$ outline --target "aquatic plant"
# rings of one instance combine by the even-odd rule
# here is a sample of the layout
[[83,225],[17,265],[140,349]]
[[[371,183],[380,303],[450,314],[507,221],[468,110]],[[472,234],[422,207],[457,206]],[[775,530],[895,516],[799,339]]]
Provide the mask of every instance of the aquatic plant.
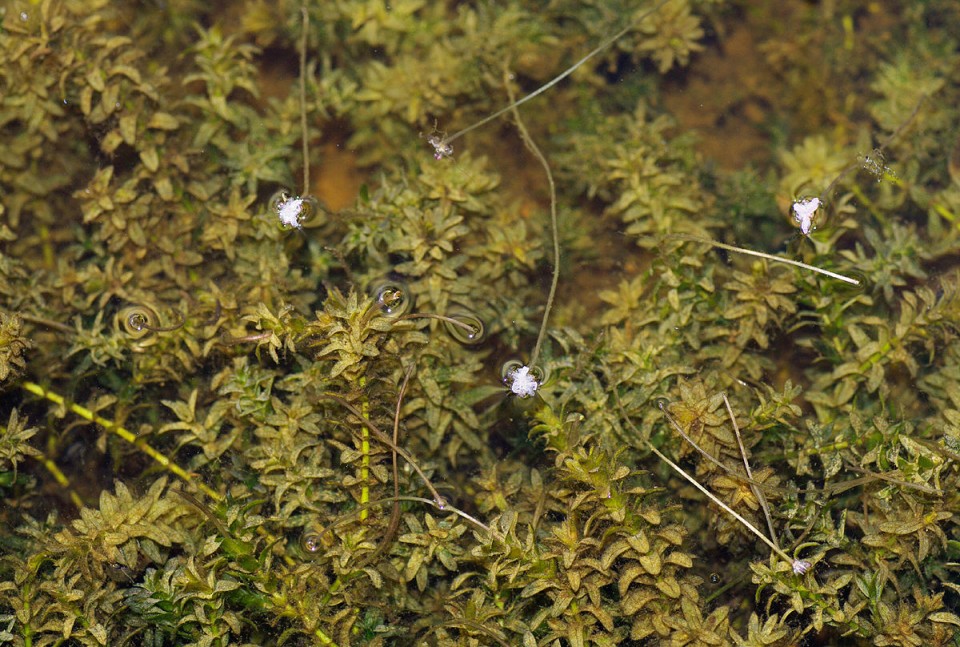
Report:
[[[785,4],[789,25],[763,6],[694,1],[503,3],[356,0],[253,2],[225,10],[186,0],[157,4],[17,0],[0,10],[0,489],[0,643],[16,645],[616,645],[957,644],[960,425],[958,280],[957,7],[946,1],[907,6]],[[764,155],[730,173],[705,158],[679,96],[738,40],[747,32],[761,54],[739,66],[735,95],[766,106]]]

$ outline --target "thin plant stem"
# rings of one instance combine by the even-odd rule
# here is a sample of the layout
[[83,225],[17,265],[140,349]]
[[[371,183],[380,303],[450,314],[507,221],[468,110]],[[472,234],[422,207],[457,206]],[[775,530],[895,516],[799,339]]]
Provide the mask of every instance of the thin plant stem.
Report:
[[480,528],[499,541],[504,541],[504,537],[490,527],[475,517],[456,507],[447,503],[441,505],[435,500],[428,499],[424,497],[410,496],[402,496],[396,498],[400,501],[408,501],[425,503],[435,508],[439,511],[444,512],[448,511],[462,518],[472,524]]
[[628,25],[603,41],[594,49],[550,81],[529,94],[518,100],[514,100],[512,96],[510,98],[511,104],[471,125],[441,140],[440,145],[445,146],[464,135],[494,120],[545,92],[571,74],[588,61],[609,47],[615,42],[634,29],[642,20],[656,11],[670,0],[660,0]]
[[[618,395],[616,401],[624,421],[632,428],[637,438],[641,439],[645,446],[661,460],[705,495],[713,502],[739,522],[771,548],[774,553],[790,565],[794,573],[799,575],[806,572],[810,567],[811,563],[798,559],[793,559],[761,532],[750,522],[722,501],[682,468],[657,449],[650,440],[642,436],[628,416]],[[668,417],[674,428],[680,430],[679,426],[675,421]]]
[[73,328],[59,322],[48,319],[34,316],[27,314],[19,314],[20,318],[26,321],[58,330],[66,333],[73,334],[77,331]]
[[733,517],[766,544],[779,556],[785,561],[791,565],[796,561],[791,558],[771,540],[746,519],[718,498],[684,470],[659,451],[649,440],[644,439],[647,446],[655,455],[709,498],[713,502]]
[[722,397],[729,415],[736,438],[750,487],[756,497],[763,511],[768,526],[768,530],[771,540],[779,546],[773,526],[769,507],[761,488],[754,481],[753,476],[746,453],[739,428],[736,422],[735,417],[728,399],[726,393],[722,393]]
[[[549,185],[551,226],[551,232],[553,243],[553,269],[551,283],[540,328],[529,363],[531,367],[536,365],[545,336],[549,317],[554,301],[559,280],[560,254],[555,183],[550,166],[542,152],[533,140],[519,114],[517,107],[518,103],[513,103],[509,108],[513,114],[516,125],[527,148],[531,151],[541,164],[545,171]],[[508,77],[504,79],[509,98],[513,101],[514,95]]]
[[874,479],[889,482],[905,489],[913,489],[922,492],[940,497],[944,497],[944,492],[938,488],[910,482],[896,478],[888,474],[875,472],[868,470],[845,461],[845,465],[849,470],[863,474]]
[[275,333],[269,330],[264,332],[238,337],[233,337],[225,332],[221,334],[221,342],[228,345],[252,342],[261,341],[269,338]]
[[390,437],[381,430],[367,417],[365,418],[360,410],[352,404],[340,396],[332,393],[325,393],[321,396],[338,402],[361,420],[361,424],[369,429],[378,440],[389,448],[395,451],[406,460],[417,473],[434,498],[433,504],[439,509],[443,509],[448,505],[445,499],[438,492],[414,459],[412,455],[392,441]]
[[[47,400],[74,413],[79,416],[102,427],[106,430],[133,445],[152,459],[167,471],[193,486],[218,503],[224,503],[225,496],[196,479],[177,464],[130,431],[112,421],[107,419],[76,403],[68,402],[60,395],[30,381],[25,381],[20,385],[24,390]],[[321,644],[336,647],[337,644],[318,627],[312,631]],[[302,618],[303,614],[287,602],[282,610],[292,617]],[[256,531],[272,545],[277,540],[261,525]],[[293,559],[284,554],[283,559],[289,566],[293,566]],[[186,499],[191,500],[187,492],[177,492]],[[78,504],[78,499],[74,498],[74,502]],[[304,619],[304,625],[308,624]]]
[[[361,457],[360,480],[362,484],[361,489],[361,496],[360,500],[361,506],[365,504],[369,501],[369,481],[370,459],[369,425],[370,425],[369,402],[365,392],[366,380],[366,376],[361,376],[359,380],[360,389],[364,391],[361,402],[360,416],[361,420]],[[368,513],[366,508],[361,508],[360,516],[360,520],[363,521],[367,520]]]
[[[690,445],[703,457],[733,478],[746,482],[753,487],[772,489],[764,484],[754,481],[753,479],[735,471],[704,450],[697,442],[684,432],[682,428],[661,403],[659,407],[665,417],[671,424],[680,436]],[[819,489],[810,489],[809,492],[819,492]],[[806,490],[791,490],[791,492],[803,492]],[[785,488],[777,491],[786,492]]]
[[[899,125],[896,130],[881,143],[878,147],[874,149],[874,153],[882,153],[894,140],[900,136],[903,132],[913,121],[919,112],[923,104],[927,98],[927,94],[923,94],[911,113],[904,122]],[[842,170],[834,180],[824,189],[819,198],[821,202],[825,202],[828,197],[843,178],[862,165],[859,159],[850,164]]]
[[771,261],[790,265],[827,276],[859,287],[862,283],[856,279],[821,268],[797,261],[766,253],[730,245],[697,236],[686,234],[670,234],[665,237],[705,244],[732,252],[763,258]]
[[62,488],[67,491],[71,500],[77,509],[80,510],[84,508],[84,504],[79,495],[72,486],[68,478],[54,461],[48,457],[44,457],[41,462],[48,471]]
[[[424,497],[404,495],[369,501],[353,510],[338,516],[315,532],[321,536],[330,532],[353,517],[358,512],[389,503],[408,502],[417,502],[427,504],[439,511],[453,513],[486,532],[497,540],[503,542],[504,538],[501,534],[468,513],[450,504],[438,505],[437,501]],[[342,581],[339,577],[330,588],[330,593],[335,593]]]
[[302,195],[310,192],[310,166],[306,109],[306,62],[307,40],[309,28],[309,13],[305,3],[301,6],[302,20],[302,31],[300,45],[300,72],[299,76],[301,136],[302,142],[303,170],[303,180]]
[[[391,447],[392,469],[394,500],[387,529],[379,546],[370,561],[371,563],[386,552],[392,541],[399,526],[400,518],[398,451]],[[411,364],[406,371],[398,395],[394,415],[392,439],[394,446],[399,446],[399,428],[402,405],[410,379],[415,369],[416,364]]]

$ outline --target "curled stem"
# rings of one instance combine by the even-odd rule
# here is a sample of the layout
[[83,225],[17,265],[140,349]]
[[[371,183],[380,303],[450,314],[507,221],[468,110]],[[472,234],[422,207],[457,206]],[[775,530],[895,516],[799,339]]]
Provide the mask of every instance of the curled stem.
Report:
[[411,314],[403,315],[396,318],[396,321],[416,319],[435,319],[461,328],[467,332],[474,332],[474,327],[470,324],[452,317],[430,313],[413,313]]
[[460,517],[486,532],[499,541],[503,541],[504,537],[490,527],[468,513],[448,503],[438,504],[437,500],[416,496],[395,496],[366,502],[350,512],[341,515],[316,532],[320,536],[330,532],[359,512],[381,505],[406,501],[423,503],[431,506],[441,512],[449,512]]

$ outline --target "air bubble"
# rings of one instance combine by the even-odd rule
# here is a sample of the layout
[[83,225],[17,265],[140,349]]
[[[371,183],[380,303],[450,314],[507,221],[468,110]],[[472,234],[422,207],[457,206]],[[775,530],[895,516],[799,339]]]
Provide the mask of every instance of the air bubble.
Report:
[[279,212],[281,204],[288,200],[292,193],[292,192],[286,189],[280,189],[271,196],[268,202],[268,208],[271,213],[275,214]]
[[473,345],[478,344],[484,339],[485,329],[483,322],[475,315],[465,312],[459,312],[448,315],[449,320],[445,320],[444,325],[448,333],[457,341],[466,345]]
[[374,292],[374,298],[377,305],[384,314],[388,316],[399,316],[404,314],[409,310],[412,305],[412,300],[405,285],[398,282],[391,282],[380,285]]
[[710,582],[713,584],[717,584],[719,583],[721,579],[719,574],[715,573],[711,573],[709,576]]
[[307,226],[312,225],[319,221],[319,217],[323,212],[319,199],[309,194],[302,197],[303,203],[300,218],[300,226]]
[[863,292],[870,283],[867,274],[856,270],[850,270],[844,269],[844,275],[858,282],[855,284],[845,282],[841,285],[837,285],[837,290],[847,293]]
[[501,368],[501,380],[506,383],[510,382],[515,372],[519,369],[523,367],[523,363],[518,360],[508,360]]
[[132,305],[124,308],[119,311],[117,315],[117,320],[119,325],[128,335],[134,339],[140,339],[150,334],[157,325],[157,315],[153,310],[147,307],[138,305]]
[[177,319],[177,323],[166,326],[161,326],[156,312],[150,307],[135,304],[124,307],[117,314],[117,326],[133,339],[141,339],[152,333],[175,331],[185,324],[182,314],[176,311],[174,313]]
[[322,533],[316,531],[310,530],[305,532],[301,535],[299,543],[302,550],[309,555],[313,556],[323,550]]

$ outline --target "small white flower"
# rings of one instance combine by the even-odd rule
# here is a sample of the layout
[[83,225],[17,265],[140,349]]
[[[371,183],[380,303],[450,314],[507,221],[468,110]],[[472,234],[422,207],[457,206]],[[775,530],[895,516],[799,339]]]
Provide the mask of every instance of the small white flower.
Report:
[[792,209],[795,221],[804,235],[809,235],[813,228],[813,220],[816,213],[819,209],[821,204],[820,198],[804,198],[793,203]]
[[301,226],[301,219],[304,208],[304,200],[300,197],[288,197],[282,193],[281,199],[276,208],[277,213],[281,222],[286,226],[299,229]]
[[513,371],[508,375],[508,379],[513,381],[510,386],[513,393],[522,398],[530,397],[536,394],[540,384],[530,372],[530,367],[526,366],[522,366]]
[[803,574],[809,570],[812,566],[811,562],[804,560],[794,560],[792,563],[792,570],[794,574],[799,575]]

